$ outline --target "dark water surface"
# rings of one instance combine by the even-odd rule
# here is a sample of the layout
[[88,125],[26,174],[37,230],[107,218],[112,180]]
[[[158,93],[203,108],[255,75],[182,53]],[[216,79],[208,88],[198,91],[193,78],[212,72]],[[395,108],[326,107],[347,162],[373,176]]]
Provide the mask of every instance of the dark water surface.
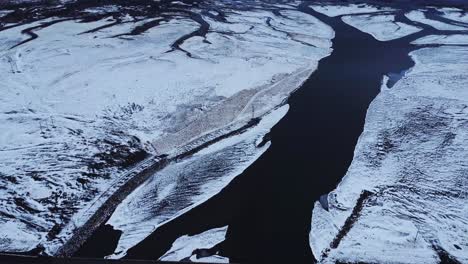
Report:
[[[338,18],[331,18],[315,13],[314,15],[334,28],[336,36],[333,42],[333,54],[322,60],[317,71],[289,99],[290,109],[286,117],[271,130],[272,146],[266,153],[219,194],[200,206],[158,230],[138,245],[128,252],[127,258],[157,258],[167,250],[176,237],[189,233],[197,233],[207,229],[228,224],[229,228],[227,238],[222,247],[222,253],[233,261],[253,263],[271,262],[296,263],[311,263],[313,259],[308,241],[313,203],[323,194],[332,190],[344,175],[352,159],[354,148],[363,128],[367,108],[378,93],[383,75],[390,73],[399,73],[413,66],[413,62],[407,54],[413,49],[404,41],[379,42],[370,36],[341,22]],[[303,11],[314,12],[304,7]]]
[[[350,165],[357,140],[363,129],[366,112],[370,103],[379,92],[383,75],[390,73],[398,74],[414,65],[408,54],[413,49],[406,40],[399,40],[384,42],[377,41],[369,35],[345,24],[338,18],[329,18],[302,6],[301,10],[312,14],[331,26],[336,32],[332,55],[322,60],[317,71],[289,99],[290,109],[286,117],[277,124],[271,131],[272,146],[265,154],[221,192],[207,202],[157,230],[151,235],[128,252],[127,258],[146,259],[156,259],[166,252],[176,238],[186,234],[196,234],[215,227],[229,225],[227,238],[222,247],[222,254],[229,257],[231,261],[247,263],[312,263],[313,259],[308,240],[313,204],[320,196],[334,189]],[[103,256],[112,252],[104,252],[95,245],[116,240],[108,238],[118,235],[108,229],[91,238],[78,254],[82,256]]]

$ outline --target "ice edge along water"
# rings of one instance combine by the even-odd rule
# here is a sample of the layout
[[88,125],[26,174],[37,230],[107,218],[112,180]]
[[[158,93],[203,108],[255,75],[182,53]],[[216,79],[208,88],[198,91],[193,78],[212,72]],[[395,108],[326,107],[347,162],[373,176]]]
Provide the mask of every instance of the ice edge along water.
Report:
[[[468,78],[466,71],[468,67],[468,49],[464,47],[440,47],[417,50],[410,54],[416,64],[405,76],[390,89],[384,88],[370,106],[366,118],[365,127],[356,147],[352,164],[338,187],[328,195],[329,210],[324,210],[318,202],[314,205],[310,242],[314,255],[323,263],[345,262],[424,263],[437,263],[446,255],[463,263],[468,263],[468,238],[462,235],[468,232],[467,179],[468,138],[466,132],[468,128]],[[331,246],[339,231],[345,227],[349,230],[338,245]],[[355,214],[356,220],[351,226],[343,227],[351,214]]]
[[390,14],[381,15],[369,14],[364,15],[347,15],[342,17],[342,20],[346,23],[356,28],[361,31],[372,35],[376,39],[380,41],[387,41],[397,39],[420,31],[420,28],[403,23],[394,21],[396,15]]
[[[322,263],[353,262],[386,263],[437,263],[446,261],[468,263],[468,237],[462,235],[468,233],[468,209],[467,202],[468,170],[468,140],[466,132],[468,128],[468,93],[465,88],[468,84],[468,49],[461,46],[466,45],[466,34],[432,35],[412,41],[415,45],[438,44],[449,44],[453,47],[424,48],[410,53],[416,64],[391,89],[387,87],[388,76],[384,76],[380,93],[370,105],[366,118],[364,130],[359,139],[351,166],[338,187],[326,197],[328,208],[324,208],[318,200],[314,206],[311,225],[310,245],[314,255]],[[341,8],[316,8],[330,16],[345,15],[342,20],[381,41],[403,37],[391,34],[392,27],[382,15],[377,15],[377,21],[384,20],[378,28],[368,15],[349,16],[345,13],[360,13],[356,10],[348,10]],[[441,30],[455,30],[466,29],[426,18],[420,10],[407,13],[407,17]],[[454,20],[466,17],[462,10],[444,9],[445,16]],[[382,39],[383,32],[391,33]],[[390,26],[387,30],[385,24]]]
[[208,230],[202,233],[190,236],[191,235],[186,235],[179,238],[174,242],[171,248],[159,259],[162,261],[180,261],[189,260],[193,262],[225,263],[229,263],[229,259],[218,255],[214,252],[216,254],[204,257],[195,255],[194,251],[198,249],[211,249],[221,242],[225,239],[228,226],[223,226],[225,227],[216,228]]
[[153,232],[159,227],[172,220],[207,200],[222,190],[235,176],[239,175],[261,155],[268,149],[270,142],[260,145],[264,137],[277,122],[286,114],[289,107],[285,105],[265,116],[258,125],[241,134],[228,138],[205,149],[185,160],[172,164],[155,174],[123,201],[118,207],[108,222],[115,229],[123,231],[116,249],[116,254],[109,257],[114,258],[123,257],[128,249],[135,245]]
[[[166,153],[175,156],[240,127],[253,117],[261,117],[283,102],[317,67],[318,60],[330,54],[333,30],[313,17],[294,10],[283,10],[280,17],[268,11],[244,11],[242,15],[234,14],[227,16],[229,24],[207,19],[212,29],[205,39],[194,37],[184,42],[182,47],[198,58],[189,58],[182,52],[166,52],[173,40],[196,29],[195,23],[183,18],[173,19],[138,36],[109,38],[126,32],[149,21],[134,21],[128,16],[123,24],[91,33],[82,33],[111,22],[112,18],[84,24],[70,19],[36,31],[39,38],[17,47],[10,48],[28,37],[20,31],[52,20],[48,19],[0,32],[0,67],[5,89],[1,98],[0,114],[2,134],[0,149],[2,195],[0,243],[2,251],[26,251],[41,245],[50,256],[56,254],[101,207],[118,190],[149,164],[158,161],[157,155]],[[89,171],[88,164],[99,165],[95,159],[113,153],[113,145],[123,147],[130,155],[143,148],[152,155],[144,161],[143,167],[133,168]],[[269,24],[264,21],[265,15],[270,17]],[[83,239],[86,235],[80,234],[77,239]],[[229,31],[229,38],[222,35]],[[307,28],[315,28],[308,33]]]
[[[257,127],[239,136],[247,136],[251,132],[257,139],[251,139],[249,144],[242,143],[243,145],[234,148],[242,149],[245,160],[239,167],[233,166],[235,170],[229,171],[229,166],[224,165],[223,170],[228,170],[228,173],[206,166],[207,161],[194,156],[195,161],[183,161],[191,163],[201,163],[202,167],[187,169],[183,168],[188,165],[183,163],[168,167],[169,174],[165,169],[151,178],[145,183],[145,187],[140,188],[134,192],[118,207],[108,223],[123,232],[114,254],[108,258],[118,258],[123,257],[128,249],[136,244],[152,233],[159,226],[172,220],[221,191],[230,181],[258,158],[264,150],[252,148],[252,155],[245,151],[249,149],[248,145],[253,146],[253,142],[261,139],[278,120],[271,122],[271,115],[276,116],[275,111],[265,116],[266,122],[261,121],[256,132]],[[221,184],[218,182],[215,188],[203,191],[201,195],[196,196],[188,195],[190,198],[188,203],[179,202],[173,203],[182,208],[168,213],[157,211],[160,204],[147,203],[148,195],[162,193],[161,203],[165,204],[167,196],[172,190],[177,188],[177,184],[171,181],[156,179],[174,175],[168,178],[186,178],[187,174],[214,174],[217,181],[222,178]],[[312,57],[310,66],[301,71],[279,81],[269,88],[252,97],[251,102],[253,104],[267,100],[279,103],[284,102],[291,92],[300,87],[303,83],[317,67],[317,61]],[[234,160],[228,154],[217,162],[237,164],[242,158]],[[134,219],[135,211],[141,211],[141,219]],[[187,200],[180,196],[183,191],[175,194],[176,199]],[[225,142],[215,144],[216,148],[222,147]],[[292,15],[296,11],[284,11],[285,14]],[[229,148],[225,148],[219,153],[230,152]],[[211,182],[202,182],[202,189]],[[322,23],[315,19],[321,26],[329,27]],[[320,41],[320,46],[329,45]],[[330,31],[329,37],[333,37],[333,31]],[[322,54],[319,59],[331,53]],[[185,169],[173,169],[178,166]],[[169,201],[174,198],[169,196]],[[250,107],[244,107],[248,111]],[[159,196],[154,198],[158,200]],[[227,142],[232,141],[230,138]]]

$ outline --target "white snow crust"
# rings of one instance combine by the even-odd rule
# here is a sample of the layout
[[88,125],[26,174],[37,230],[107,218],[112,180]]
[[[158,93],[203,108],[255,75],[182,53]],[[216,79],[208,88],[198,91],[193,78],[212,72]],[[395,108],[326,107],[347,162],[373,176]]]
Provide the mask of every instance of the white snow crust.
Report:
[[218,255],[214,255],[206,257],[197,258],[196,254],[193,254],[194,250],[199,249],[209,249],[221,242],[225,239],[228,226],[208,230],[200,234],[194,235],[186,235],[179,238],[174,242],[170,250],[163,255],[159,260],[162,261],[180,261],[189,260],[193,262],[226,263],[229,263],[229,259]]
[[285,105],[263,118],[259,124],[246,132],[221,141],[205,149],[188,159],[170,165],[154,175],[138,188],[120,204],[108,222],[115,229],[123,231],[114,254],[111,258],[119,258],[125,255],[127,250],[141,241],[161,226],[202,203],[221,191],[234,177],[240,174],[264,152],[268,149],[270,142],[260,147],[258,144],[266,133],[286,114],[289,106]]
[[316,11],[320,13],[324,14],[330,17],[334,17],[344,15],[364,13],[370,13],[386,11],[391,11],[395,9],[387,7],[380,7],[374,6],[367,4],[349,4],[347,5],[311,5],[310,7]]
[[462,9],[454,8],[441,8],[439,11],[443,12],[443,17],[456,21],[464,23],[468,23],[468,14],[464,11]]
[[344,22],[356,28],[361,31],[372,35],[376,39],[380,41],[387,41],[400,38],[417,32],[421,30],[420,28],[414,26],[399,22],[394,22],[395,16],[393,15],[353,15],[351,16],[343,16],[342,19]]
[[[318,202],[314,207],[310,240],[312,251],[321,263],[347,262],[386,263],[439,263],[441,254],[446,254],[462,263],[468,263],[468,227],[468,208],[467,204],[468,168],[468,89],[468,47],[439,47],[421,49],[410,53],[417,64],[390,89],[383,89],[369,107],[364,128],[355,150],[353,161],[341,183],[328,195],[329,211],[324,210]],[[344,229],[349,229],[335,248],[331,247],[333,240],[342,228],[364,190],[372,192],[358,210],[356,221]]]
[[405,14],[406,17],[413,21],[414,21],[429,25],[439,30],[466,30],[467,28],[465,27],[453,25],[446,23],[430,19],[428,19],[425,15],[423,11],[419,10],[414,10]]
[[451,35],[431,35],[420,38],[412,42],[412,44],[422,45],[429,44],[434,44],[455,45],[468,45],[468,35],[458,34],[455,34]]
[[[51,18],[5,30],[0,32],[0,78],[3,82],[0,103],[0,251],[16,252],[30,250],[41,244],[51,256],[73,235],[74,230],[83,225],[112,193],[129,180],[137,168],[108,162],[117,154],[124,152],[130,155],[144,150],[149,156],[144,162],[149,163],[161,154],[175,155],[242,125],[254,117],[262,117],[280,104],[315,70],[320,59],[330,54],[333,30],[313,17],[293,10],[286,10],[281,17],[266,11],[252,11],[230,14],[226,19],[231,23],[223,23],[204,18],[210,25],[210,30],[205,39],[195,36],[185,41],[180,47],[192,54],[192,59],[179,50],[171,51],[171,44],[177,39],[197,29],[199,25],[191,20],[177,16],[173,19],[136,36],[122,35],[149,20],[134,21],[131,17],[122,24],[89,33],[84,32],[115,21],[111,17],[91,23],[69,20],[33,31],[40,37],[19,46],[14,46],[29,37],[21,30],[55,20]],[[225,180],[214,186],[203,187],[197,199],[202,200],[219,191],[229,180]],[[264,149],[253,150],[245,142],[242,146],[252,153],[245,162],[252,162]],[[163,181],[170,190],[169,178],[165,180],[163,175],[158,181]],[[266,17],[271,17],[271,28],[266,22]],[[172,212],[173,216],[182,212]],[[179,209],[186,208],[184,203]],[[234,173],[225,179],[234,177]]]

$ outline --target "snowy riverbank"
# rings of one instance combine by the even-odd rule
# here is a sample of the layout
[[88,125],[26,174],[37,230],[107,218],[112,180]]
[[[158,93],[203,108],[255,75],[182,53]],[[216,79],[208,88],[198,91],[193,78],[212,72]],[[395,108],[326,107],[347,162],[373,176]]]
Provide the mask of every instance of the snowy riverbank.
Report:
[[333,31],[321,22],[290,7],[250,7],[251,11],[236,12],[236,6],[217,5],[218,11],[209,11],[204,7],[184,7],[175,3],[173,9],[150,17],[138,13],[138,6],[103,6],[69,9],[65,4],[63,14],[38,20],[11,22],[13,15],[3,16],[4,24],[0,34],[0,67],[4,86],[0,109],[2,136],[0,140],[1,186],[2,206],[0,214],[0,251],[21,252],[44,247],[47,254],[55,254],[60,248],[105,202],[140,170],[139,165],[144,159],[146,164],[160,160],[159,155],[176,156],[243,125],[253,118],[261,117],[283,103],[289,93],[298,88],[317,66],[318,60],[329,54]]
[[[448,36],[451,46],[443,46],[417,49],[410,54],[416,65],[389,89],[384,82],[380,93],[369,108],[364,129],[356,147],[352,164],[338,187],[328,195],[328,207],[323,203],[316,202],[313,212],[310,242],[313,253],[321,263],[438,263],[448,261],[455,263],[468,263],[466,232],[468,232],[467,179],[468,138],[466,132],[468,128],[468,94],[466,88],[468,84],[468,49],[463,46],[463,37]],[[451,30],[460,30],[440,21],[429,19],[421,12],[410,12],[408,18],[414,18],[421,23],[430,23],[434,30],[445,30],[437,42],[426,37],[413,44],[444,43],[444,36]],[[350,24],[357,26],[363,31],[386,32],[385,27],[376,31],[371,27],[349,20]]]

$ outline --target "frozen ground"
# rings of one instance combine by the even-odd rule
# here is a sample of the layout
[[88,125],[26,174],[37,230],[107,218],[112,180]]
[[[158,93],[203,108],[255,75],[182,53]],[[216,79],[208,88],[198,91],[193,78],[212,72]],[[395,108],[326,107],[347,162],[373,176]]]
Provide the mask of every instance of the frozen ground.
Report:
[[127,250],[141,241],[162,225],[205,201],[217,193],[259,157],[270,146],[269,142],[262,142],[265,134],[269,132],[271,127],[279,121],[287,112],[289,106],[283,106],[264,117],[260,123],[244,133],[228,138],[205,149],[187,159],[172,164],[152,176],[123,201],[118,207],[108,222],[115,229],[123,231],[114,254],[111,258],[119,258],[125,255]]
[[[332,29],[310,16],[295,10],[290,6],[250,6],[249,11],[235,12],[246,7],[217,2],[216,11],[206,12],[205,7],[164,1],[168,11],[157,9],[151,14],[153,2],[141,1],[145,8],[128,4],[95,6],[65,5],[58,13],[42,7],[28,13],[30,9],[3,10],[0,16],[0,78],[2,82],[2,95],[0,99],[0,228],[0,251],[21,252],[35,249],[53,255],[107,202],[144,168],[163,159],[160,155],[168,154],[168,159],[184,153],[246,124],[253,118],[262,117],[276,107],[316,69],[319,60],[331,52]],[[247,153],[235,162],[218,167],[227,174],[213,175],[223,179],[213,186],[211,179],[175,172],[182,162],[197,164],[203,155],[199,154],[171,165],[157,179],[151,178],[139,190],[157,183],[159,207],[165,202],[164,193],[171,199],[185,198],[159,220],[147,219],[152,228],[213,195],[265,149],[267,145],[256,149],[251,138],[232,146],[224,145],[218,152],[220,157],[230,151]],[[186,189],[178,188],[169,179],[199,177],[199,188],[186,197]],[[266,132],[253,129],[256,139]],[[133,215],[144,219],[147,215]],[[17,17],[27,19],[16,22]]]
[[[327,203],[316,202],[313,211],[310,239],[310,244],[315,257],[322,263],[468,263],[468,208],[467,204],[468,194],[468,136],[466,132],[468,128],[468,54],[467,41],[468,25],[464,24],[465,11],[451,8],[438,9],[428,8],[414,11],[405,10],[359,15],[356,9],[347,11],[352,15],[341,13],[343,21],[374,36],[377,40],[388,41],[406,36],[406,40],[417,46],[426,48],[417,49],[410,54],[416,64],[391,89],[385,85],[389,78],[384,78],[381,92],[369,107],[364,128],[355,150],[352,163],[340,184],[328,196]],[[399,35],[396,25],[403,20],[409,25],[420,28],[422,34],[417,34],[418,38],[410,37],[415,31]]]
[[[468,31],[468,25],[466,21],[466,12],[460,9],[454,8],[440,8],[438,9],[430,7],[424,9],[416,10],[400,9],[396,7],[391,8],[367,4],[354,4],[344,5],[340,4],[332,5],[319,5],[315,4],[310,7],[318,12],[331,17],[339,17],[346,23],[361,31],[369,34],[379,41],[390,41],[413,35],[428,27],[445,33],[451,31]],[[442,34],[432,42],[422,43],[417,44],[453,44],[455,36],[451,36],[446,40],[442,40],[446,37]]]
[[185,261],[198,262],[221,263],[228,263],[229,259],[215,254],[217,253],[215,246],[225,240],[227,230],[227,226],[224,227],[217,228],[206,231],[200,234],[189,236],[191,235],[186,235],[177,239],[173,244],[170,250],[159,259],[162,261]]
[[[427,18],[427,17],[423,11],[419,10],[413,10],[415,11],[408,12],[406,15],[410,20],[418,22],[429,25],[439,30],[463,30],[467,28],[465,27],[446,23],[436,20]],[[449,19],[450,18],[453,17],[453,18],[457,17],[454,15],[450,15]],[[448,14],[453,14],[454,13],[450,13]],[[459,16],[462,17],[464,16]]]
[[[271,3],[220,1],[206,4],[190,1],[105,1],[88,1],[86,6],[70,2],[53,8],[45,6],[0,10],[0,77],[2,84],[0,109],[0,251],[69,254],[63,250],[72,238],[78,244],[109,215],[109,224],[124,232],[113,257],[118,258],[157,228],[216,194],[269,147],[269,143],[261,139],[286,112],[285,100],[316,68],[320,59],[330,54],[333,30],[313,17],[296,10],[296,3],[276,5]],[[466,43],[466,12],[456,9],[442,9],[440,16],[427,9],[407,11],[364,4],[313,6],[315,10],[331,16],[340,16],[347,23],[383,41],[391,41],[416,34],[427,27],[459,33],[431,35],[415,40],[416,45],[450,44],[455,46],[425,48],[411,53],[418,64],[390,90],[383,86],[382,92],[369,108],[365,129],[356,148],[354,160],[342,183],[328,196],[329,212],[316,204],[312,221],[311,246],[315,256],[324,262],[371,262],[434,263],[445,257],[467,262],[467,228],[467,125],[467,47],[455,47]],[[214,230],[191,237],[183,237],[174,242],[173,254],[189,249],[182,245],[193,241],[212,245],[224,231]],[[141,172],[155,164],[166,167],[145,174]],[[184,251],[183,255],[195,261],[194,256]],[[222,136],[237,131],[227,139]]]
[[468,14],[464,11],[462,9],[454,8],[443,8],[443,9],[439,11],[443,12],[443,17],[447,18],[448,19],[464,23],[468,23]]
[[468,156],[468,92],[466,88],[468,84],[468,49],[464,47],[423,48],[410,54],[416,62],[415,67],[390,89],[383,85],[382,91],[371,105],[368,111],[364,130],[356,147],[352,164],[339,186],[328,195],[328,212],[317,202],[314,208],[310,241],[315,256],[323,263],[353,263],[357,262],[374,263],[437,263],[454,259],[462,263],[468,263],[468,239],[465,235],[468,231],[468,208],[467,204],[468,168],[467,160]]
[[379,7],[368,4],[355,4],[339,5],[341,4],[335,5],[323,5],[317,4],[319,5],[312,5],[311,8],[318,12],[322,13],[328,16],[334,17],[339,16],[352,14],[367,13],[371,13],[383,11],[391,11],[395,9],[387,7]]
[[421,30],[420,28],[414,26],[399,22],[395,22],[395,15],[389,15],[365,15],[343,16],[342,20],[346,23],[362,31],[372,35],[376,39],[382,41],[386,41],[400,38],[417,32]]
[[468,35],[459,34],[455,34],[453,35],[448,35],[450,36],[442,35],[431,35],[423,37],[412,42],[414,44],[420,45],[431,44],[441,44],[448,45],[446,44],[455,45],[459,44],[462,45],[468,45]]

